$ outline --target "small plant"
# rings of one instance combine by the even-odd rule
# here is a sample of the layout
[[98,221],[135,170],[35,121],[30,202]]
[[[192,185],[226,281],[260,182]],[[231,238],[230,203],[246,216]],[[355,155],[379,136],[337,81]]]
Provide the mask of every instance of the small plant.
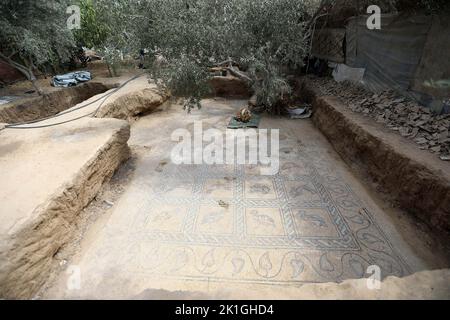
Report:
[[155,63],[151,71],[152,77],[161,89],[169,91],[171,95],[178,97],[186,97],[182,108],[190,112],[193,107],[201,108],[200,100],[212,92],[209,83],[209,75],[206,69],[193,60],[183,55],[180,59],[174,59],[174,61],[163,66],[157,65]]
[[274,108],[278,102],[282,101],[285,97],[291,93],[291,87],[281,75],[277,61],[265,48],[261,48],[258,52],[256,56],[249,61],[249,73],[251,78],[255,79],[253,85],[253,89],[257,99],[256,102],[258,106],[263,106],[269,113],[277,112]]
[[107,66],[110,76],[111,77],[115,77],[119,75],[119,70],[123,55],[121,51],[118,49],[111,47],[103,47],[105,48],[99,50],[99,53],[102,55],[105,62]]

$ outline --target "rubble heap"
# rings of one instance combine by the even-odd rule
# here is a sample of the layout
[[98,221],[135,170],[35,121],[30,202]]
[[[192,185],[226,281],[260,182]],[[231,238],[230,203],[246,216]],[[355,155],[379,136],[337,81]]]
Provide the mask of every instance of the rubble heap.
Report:
[[383,123],[392,130],[396,131],[404,137],[411,139],[417,143],[422,150],[427,150],[440,156],[441,160],[450,160],[450,114],[438,115],[434,115],[430,110],[407,98],[400,96],[393,91],[385,91],[375,94],[360,86],[347,82],[336,83],[332,78],[315,78],[310,80],[312,84],[321,95],[331,95],[340,97],[351,110],[373,118],[378,122]]

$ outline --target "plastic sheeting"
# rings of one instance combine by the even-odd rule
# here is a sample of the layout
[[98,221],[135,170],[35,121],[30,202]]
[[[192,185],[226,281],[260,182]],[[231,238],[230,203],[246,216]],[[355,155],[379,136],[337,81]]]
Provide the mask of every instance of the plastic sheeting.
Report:
[[371,90],[377,91],[389,88],[404,92],[410,89],[416,70],[421,58],[424,47],[431,24],[431,16],[424,16],[404,17],[393,15],[383,15],[381,19],[381,30],[369,30],[366,25],[367,16],[354,17],[350,19],[346,29],[346,64],[352,67],[365,69],[365,73],[363,79],[364,84]]
[[6,104],[15,100],[19,99],[21,97],[15,96],[0,96],[0,105]]
[[416,71],[412,85],[412,89],[437,99],[450,99],[450,16],[445,14],[440,16],[434,16],[422,56],[421,61]]
[[52,80],[52,85],[56,87],[68,87],[77,85],[79,83],[86,82],[90,80],[91,80],[91,73],[87,71],[80,71],[76,72],[73,72],[62,75],[58,75],[53,77]]
[[362,82],[364,76],[365,70],[364,68],[353,68],[348,66],[344,64],[337,64],[334,69],[332,74],[335,81],[337,82],[348,81],[355,82],[357,83]]

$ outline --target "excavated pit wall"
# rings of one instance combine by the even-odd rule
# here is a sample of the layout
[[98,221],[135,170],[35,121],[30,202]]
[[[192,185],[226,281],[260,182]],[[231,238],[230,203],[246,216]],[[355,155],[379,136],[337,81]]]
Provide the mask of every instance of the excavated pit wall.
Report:
[[436,156],[419,149],[410,141],[397,134],[390,132],[380,124],[353,112],[338,97],[324,96],[319,96],[304,78],[299,84],[299,89],[309,101],[313,103],[313,114],[312,121],[327,138],[346,163],[369,178],[370,182],[390,200],[407,212],[419,218],[447,241],[450,230],[450,163],[439,160]]
[[0,296],[4,298],[30,298],[37,289],[42,285],[49,274],[56,266],[57,260],[52,258],[64,244],[69,242],[74,232],[77,218],[82,209],[95,197],[104,182],[108,181],[120,164],[128,158],[130,153],[127,143],[130,133],[130,127],[125,121],[111,128],[112,133],[110,137],[78,171],[75,176],[55,191],[47,200],[36,207],[27,222],[16,232],[10,235],[1,234],[0,259],[1,263],[0,270]]
[[76,86],[67,88],[63,88],[49,92],[41,96],[23,99],[8,104],[4,106],[0,106],[0,123],[16,123],[41,119],[56,114],[69,108],[93,96],[104,92],[115,87],[113,85],[109,85],[99,82],[92,81]]
[[147,114],[153,111],[168,100],[169,96],[158,92],[153,88],[145,88],[119,97],[113,101],[106,104],[98,110],[96,117],[99,118],[112,118],[121,119],[129,121],[138,116]]
[[[98,151],[78,172],[75,178],[65,183],[43,204],[39,204],[33,211],[33,219],[24,224],[22,228],[12,234],[0,234],[0,297],[25,299],[32,298],[39,289],[45,282],[50,274],[58,269],[58,260],[54,258],[59,249],[71,241],[79,214],[99,192],[102,185],[108,181],[121,164],[130,156],[129,148],[127,143],[130,133],[130,125],[123,120],[120,129],[115,131],[108,142],[102,145]],[[98,110],[97,118],[114,118],[126,120],[131,120],[137,116],[151,112],[164,103],[170,97],[159,93],[153,88],[141,88],[137,90],[122,94],[112,99]],[[53,97],[55,102],[59,96],[66,103],[82,99],[73,97],[73,88],[69,88],[72,92],[63,93],[64,89]],[[22,112],[20,122],[38,115],[30,112],[30,118],[24,118]],[[98,84],[92,84],[103,91],[109,88]],[[65,106],[50,110],[64,110],[69,108]],[[85,98],[92,96],[92,90],[90,93],[81,95]],[[89,121],[106,121],[101,119],[92,119]]]

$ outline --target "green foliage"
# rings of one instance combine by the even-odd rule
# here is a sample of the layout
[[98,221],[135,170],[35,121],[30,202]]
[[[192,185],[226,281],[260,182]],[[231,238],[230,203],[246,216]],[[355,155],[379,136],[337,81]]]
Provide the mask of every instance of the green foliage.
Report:
[[71,3],[67,0],[1,0],[0,5],[1,12],[0,27],[1,52],[8,56],[13,55],[15,61],[27,69],[48,63],[58,63],[71,57],[74,39],[85,46],[93,47],[104,56],[113,76],[123,56],[137,56],[139,49],[147,48],[151,55],[160,54],[167,60],[167,64],[152,69],[153,75],[159,74],[165,86],[174,94],[188,97],[187,110],[208,93],[208,68],[221,61],[231,59],[250,72],[251,80],[260,103],[270,109],[270,105],[290,91],[279,70],[281,66],[299,67],[306,52],[305,23],[310,15],[314,0],[175,0],[76,0],[81,9],[81,29],[72,32],[66,28],[66,9]]
[[281,75],[279,68],[276,63],[276,58],[270,55],[268,50],[264,47],[259,50],[257,54],[249,63],[249,74],[254,80],[253,89],[257,98],[257,105],[263,106],[267,111],[271,112],[274,105],[292,92],[289,85]]
[[187,56],[183,56],[179,59],[175,59],[172,63],[167,64],[164,68],[160,68],[156,65],[152,72],[156,83],[163,89],[169,91],[171,95],[179,97],[187,97],[184,104],[183,108],[189,112],[192,108],[196,107],[201,108],[200,101],[205,95],[210,93],[208,82],[209,75],[207,70],[193,60],[186,57]]
[[136,22],[136,17],[139,12],[139,7],[142,1],[136,0],[82,0],[80,1],[89,3],[87,12],[85,14],[82,7],[82,16],[87,15],[94,25],[91,30],[89,23],[86,27],[90,31],[86,31],[87,39],[92,45],[103,57],[108,66],[111,76],[116,76],[122,60],[124,56],[128,54],[135,55],[139,48],[137,35],[139,28]]
[[103,48],[99,49],[99,51],[103,57],[103,58],[107,65],[111,77],[114,77],[119,75],[119,70],[122,59],[122,52],[118,49],[117,49],[113,46],[104,46]]
[[64,0],[55,1],[47,0],[2,0],[0,3],[0,51],[4,56],[11,57],[15,62],[28,67],[31,65],[38,67],[46,63],[56,63],[68,60],[73,52],[74,44],[74,39],[72,33],[66,26],[66,9],[70,4]]
[[304,40],[302,36],[308,9],[304,1],[280,0],[262,0],[258,1],[244,0],[194,0],[190,1],[168,0],[153,0],[146,10],[143,25],[147,19],[147,30],[141,32],[140,37],[147,46],[159,48],[165,56],[169,58],[186,54],[203,62],[213,58],[219,61],[231,57],[238,59],[253,55],[257,50],[271,42],[271,49],[281,63],[289,63],[300,64],[305,48]]
[[251,54],[262,48],[273,58],[274,62],[281,64],[291,64],[295,66],[301,65],[305,53],[306,47],[304,36],[304,25],[308,19],[307,8],[304,1],[280,0],[264,0],[260,1],[243,1],[244,7],[244,30],[247,34],[247,46]]
[[0,59],[7,63],[21,72],[32,82],[36,90],[41,93],[35,82],[36,78],[34,74],[35,71],[47,65],[56,65],[69,60],[72,55],[75,46],[72,32],[67,27],[66,20],[67,22],[66,9],[70,4],[65,0],[2,0],[0,3]]
[[100,46],[104,44],[110,32],[109,24],[105,21],[100,19],[100,15],[94,5],[93,0],[79,0],[78,4],[80,8],[81,14],[81,28],[76,30],[74,32],[77,43],[89,48],[92,48]]
[[[161,53],[168,61],[170,70],[177,70],[172,67],[182,61],[206,69],[214,64],[231,58],[245,68],[250,68],[254,88],[258,95],[258,100],[269,109],[276,99],[289,91],[287,83],[283,80],[279,71],[280,66],[300,67],[307,48],[304,29],[311,10],[310,1],[274,0],[262,0],[258,1],[246,0],[151,0],[142,8],[143,16],[138,24],[141,31],[137,34],[142,46],[150,49],[152,53]],[[184,73],[173,72],[169,75],[175,78],[180,77],[183,81],[165,78],[166,84],[173,92],[182,92],[178,89],[174,90],[171,86],[185,84],[188,79]],[[201,86],[193,85],[189,90],[199,90],[198,92],[186,91],[185,94],[201,97],[208,90],[200,90]],[[207,83],[196,78],[196,83]]]
[[152,0],[145,1],[136,0],[80,0],[82,12],[82,28],[77,34],[77,38],[88,46],[93,46],[104,58],[110,68],[111,75],[115,75],[115,70],[122,57],[128,55],[136,56],[139,49],[145,48],[149,50],[152,57],[160,53],[168,62],[162,66],[157,64],[151,71],[153,77],[159,76],[167,89],[175,95],[188,97],[187,110],[209,92],[207,69],[217,63],[231,58],[244,68],[249,70],[254,89],[258,96],[258,101],[268,109],[279,99],[289,92],[289,87],[279,71],[281,66],[297,67],[302,65],[302,60],[306,53],[305,25],[317,4],[317,0]]

